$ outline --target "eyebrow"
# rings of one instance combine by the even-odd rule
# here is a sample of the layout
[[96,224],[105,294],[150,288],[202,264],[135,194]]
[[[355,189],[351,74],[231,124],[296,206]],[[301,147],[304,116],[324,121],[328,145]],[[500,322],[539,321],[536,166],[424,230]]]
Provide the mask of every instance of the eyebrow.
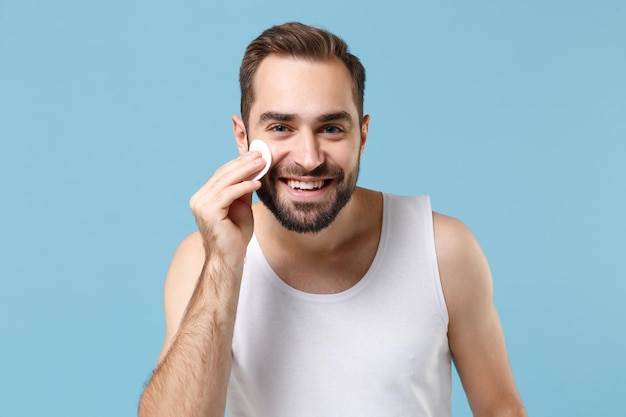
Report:
[[264,113],[260,116],[258,124],[260,125],[269,121],[291,122],[299,118],[294,114],[287,114],[270,111]]
[[[260,125],[270,121],[288,122],[292,122],[299,119],[299,116],[295,114],[288,114],[270,111],[264,113],[260,116],[258,124]],[[353,122],[352,116],[346,111],[340,111],[321,115],[316,120],[323,123],[335,121],[343,121],[347,123],[351,126]]]
[[352,116],[347,112],[345,111],[341,111],[337,112],[323,115],[318,118],[318,121],[323,122],[339,121],[343,121],[351,125],[353,124]]

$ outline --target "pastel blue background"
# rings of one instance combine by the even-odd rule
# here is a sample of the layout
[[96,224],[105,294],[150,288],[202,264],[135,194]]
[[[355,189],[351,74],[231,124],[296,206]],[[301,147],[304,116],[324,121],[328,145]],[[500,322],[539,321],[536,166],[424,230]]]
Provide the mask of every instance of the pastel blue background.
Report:
[[[624,416],[626,318],[626,196],[626,7],[621,1],[429,2],[248,1],[228,2],[158,0],[154,1],[0,0],[0,416],[132,416],[163,341],[162,282],[178,241],[195,228],[187,200],[216,168],[236,155],[229,116],[238,111],[237,69],[246,44],[270,25],[294,19],[325,27],[345,38],[367,67],[366,111],[372,115],[370,137],[362,163],[361,186],[403,194],[430,194],[435,210],[459,217],[473,229],[491,262],[498,304],[519,389],[531,416]],[[456,417],[471,415],[456,378],[453,402]]]

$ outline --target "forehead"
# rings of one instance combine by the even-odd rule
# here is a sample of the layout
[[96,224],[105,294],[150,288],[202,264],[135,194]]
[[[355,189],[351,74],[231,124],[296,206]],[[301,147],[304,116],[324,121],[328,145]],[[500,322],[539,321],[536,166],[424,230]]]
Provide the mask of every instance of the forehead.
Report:
[[321,61],[316,61],[288,56],[270,55],[261,62],[254,79],[254,102],[251,109],[251,117],[255,118],[267,111],[313,116],[330,112],[345,111],[357,118],[357,109],[354,101],[351,75],[343,62],[337,58]]

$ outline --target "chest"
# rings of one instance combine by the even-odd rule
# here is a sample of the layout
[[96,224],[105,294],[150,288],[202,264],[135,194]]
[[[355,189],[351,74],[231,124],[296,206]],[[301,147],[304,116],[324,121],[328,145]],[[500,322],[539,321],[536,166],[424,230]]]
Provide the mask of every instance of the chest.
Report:
[[334,250],[310,253],[303,251],[299,252],[292,249],[275,247],[264,249],[267,262],[278,277],[289,286],[299,291],[314,294],[333,294],[345,291],[357,284],[366,274],[375,259],[378,250],[380,238],[380,228],[374,228],[367,234],[362,236],[353,243]]
[[[233,347],[233,367],[230,385],[240,387],[231,394],[231,403],[253,403],[255,410],[267,410],[259,415],[298,415],[298,410],[320,410],[315,415],[426,415],[412,413],[421,408],[420,399],[425,397],[445,403],[449,390],[450,356],[447,344],[446,323],[442,316],[436,292],[430,292],[425,284],[431,277],[381,275],[375,263],[372,269],[354,286],[340,294],[317,295],[299,292],[280,281],[266,281],[262,276],[242,287]],[[388,274],[395,274],[393,268],[387,268]],[[397,413],[390,412],[396,407]]]

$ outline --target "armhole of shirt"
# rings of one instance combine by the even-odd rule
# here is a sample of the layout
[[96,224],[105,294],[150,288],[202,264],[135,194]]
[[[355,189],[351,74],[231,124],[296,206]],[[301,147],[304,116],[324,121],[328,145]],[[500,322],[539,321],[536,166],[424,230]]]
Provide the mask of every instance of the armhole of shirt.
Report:
[[440,308],[442,319],[446,327],[449,325],[449,315],[440,275],[437,255],[435,242],[434,221],[434,211],[433,213],[431,202],[429,196],[424,197],[425,202],[426,222],[426,234],[428,241],[428,249],[431,253],[429,258],[432,263],[431,267],[433,272],[434,288]]

